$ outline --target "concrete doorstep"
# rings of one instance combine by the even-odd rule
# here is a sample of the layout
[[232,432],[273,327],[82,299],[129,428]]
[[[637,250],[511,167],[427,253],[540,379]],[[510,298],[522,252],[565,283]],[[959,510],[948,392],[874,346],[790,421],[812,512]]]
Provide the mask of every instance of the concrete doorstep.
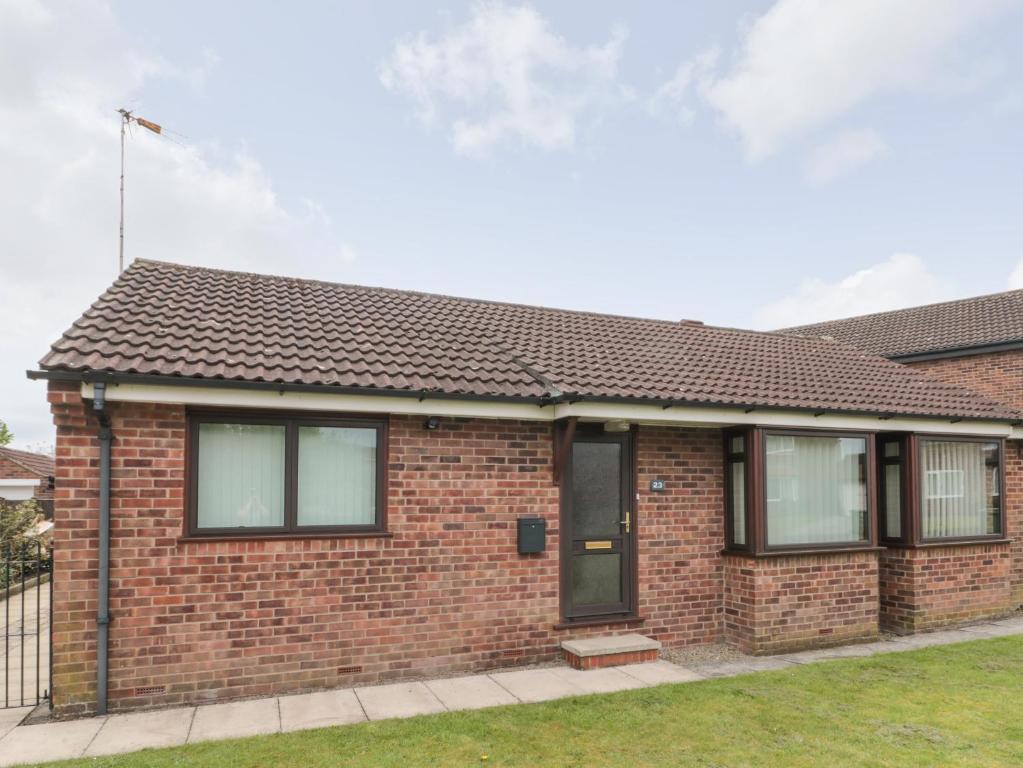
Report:
[[1023,617],[1016,616],[962,628],[868,643],[768,657],[747,657],[734,661],[695,664],[690,668],[662,661],[581,671],[565,666],[527,669],[425,681],[353,688],[224,703],[20,726],[32,708],[0,710],[0,767],[83,757],[93,757],[216,740],[285,732],[452,711],[545,701],[571,696],[604,693],[791,667],[833,659],[872,655],[992,637],[1023,634]]

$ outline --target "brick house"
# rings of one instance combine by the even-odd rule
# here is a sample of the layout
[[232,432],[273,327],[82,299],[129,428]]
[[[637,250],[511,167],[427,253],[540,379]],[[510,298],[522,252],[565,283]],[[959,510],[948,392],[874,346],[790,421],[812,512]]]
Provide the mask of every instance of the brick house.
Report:
[[0,499],[16,503],[30,499],[37,500],[46,518],[52,518],[55,474],[55,462],[53,456],[13,449],[5,446],[0,446]]
[[[855,317],[785,329],[786,333],[836,340],[854,345],[866,351],[909,366],[939,380],[971,389],[1018,409],[1023,409],[1023,289]],[[958,559],[971,557],[970,549],[960,547],[954,553],[933,550],[890,552],[884,556],[891,562],[887,582],[882,581],[882,594],[896,604],[902,591],[915,588],[919,602],[926,604],[933,599],[924,588],[914,587],[914,582],[931,580],[931,574],[955,565]],[[1011,547],[1013,603],[1023,603],[1023,539],[1016,535]],[[1008,442],[1007,450],[1020,456],[1023,444],[1019,439]],[[922,616],[915,621],[927,625],[927,616]],[[976,551],[975,557],[985,558],[986,552]],[[963,589],[970,589],[971,582],[965,581]]]
[[[1022,413],[1000,402],[835,341],[499,303],[136,261],[53,346],[32,376],[46,379],[58,437],[53,636],[53,700],[61,714],[227,699],[551,660],[563,641],[639,632],[668,646],[723,640],[758,654],[871,638],[885,625],[906,631],[1014,609],[1011,591],[1023,570],[1008,541],[1021,524],[1020,452],[1006,448]],[[922,569],[912,565],[915,552],[939,553]]]

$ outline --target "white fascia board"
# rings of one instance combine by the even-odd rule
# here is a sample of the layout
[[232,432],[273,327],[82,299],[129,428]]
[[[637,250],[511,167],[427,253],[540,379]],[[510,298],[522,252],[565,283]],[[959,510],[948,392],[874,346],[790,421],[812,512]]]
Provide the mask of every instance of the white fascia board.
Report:
[[10,501],[23,501],[33,498],[40,484],[40,480],[17,478],[12,479],[0,479],[0,498]]
[[[543,406],[527,403],[439,398],[420,400],[414,397],[264,390],[242,388],[131,384],[109,384],[106,390],[106,400],[113,402],[152,402],[211,407],[325,411],[356,413],[527,420],[547,422],[573,416],[585,421],[623,420],[632,423],[715,428],[738,425],[754,425],[797,428],[873,431],[904,431],[1008,437],[1015,431],[1008,423],[901,417],[884,419],[872,416],[832,414],[814,415],[808,412],[759,409],[748,412],[740,408],[677,406],[666,408],[657,405],[604,403],[588,401]],[[83,398],[93,398],[93,385],[84,382],[81,390]]]

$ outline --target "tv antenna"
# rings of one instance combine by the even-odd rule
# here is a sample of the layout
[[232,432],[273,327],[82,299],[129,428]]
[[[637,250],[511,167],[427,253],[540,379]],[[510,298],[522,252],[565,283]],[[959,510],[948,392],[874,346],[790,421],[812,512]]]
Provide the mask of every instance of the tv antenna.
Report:
[[119,275],[124,269],[124,210],[125,188],[125,137],[128,126],[134,123],[158,135],[163,135],[163,129],[160,125],[140,117],[135,116],[131,111],[122,108],[117,111],[121,115],[120,138],[120,220],[119,235]]

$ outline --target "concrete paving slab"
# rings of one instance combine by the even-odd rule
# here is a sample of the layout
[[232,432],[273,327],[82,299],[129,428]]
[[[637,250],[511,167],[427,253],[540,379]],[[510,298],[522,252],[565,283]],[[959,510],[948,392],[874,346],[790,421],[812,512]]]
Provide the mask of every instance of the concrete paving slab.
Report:
[[188,707],[148,712],[123,714],[110,716],[86,750],[84,756],[96,756],[131,752],[143,749],[185,745],[195,712],[196,707]]
[[442,703],[424,683],[402,683],[354,689],[369,720],[378,720],[392,718],[401,718],[447,711]]
[[23,708],[0,709],[0,739],[21,723],[32,711],[34,707],[21,707]]
[[749,674],[758,670],[750,664],[743,662],[722,662],[718,663],[698,666],[699,673],[706,678],[733,677],[738,675]]
[[8,766],[26,763],[46,762],[80,757],[105,722],[105,718],[88,718],[79,720],[49,723],[15,728],[0,741],[0,766]]
[[574,685],[587,693],[607,693],[644,687],[647,685],[634,677],[623,672],[617,667],[601,668],[590,670],[579,670],[569,667],[551,668],[553,673],[562,679]]
[[491,678],[521,701],[528,703],[546,701],[565,697],[586,694],[585,690],[554,673],[554,668],[543,668],[490,674]]
[[461,677],[433,680],[426,683],[429,688],[448,710],[475,709],[518,703],[518,699],[486,675]]
[[353,689],[345,689],[279,697],[279,701],[282,732],[349,724],[368,720]]
[[996,623],[973,625],[961,628],[963,632],[976,635],[985,638],[990,638],[1016,635],[1021,633],[1021,628],[1011,625],[1005,625]]
[[[770,671],[793,668],[797,666],[784,657],[773,656],[769,657],[754,657],[745,660],[741,663],[752,671]],[[699,672],[699,669],[694,670]]]
[[978,639],[978,637],[960,629],[955,629],[895,637],[891,641],[889,650],[893,652],[969,641]]
[[197,708],[187,743],[218,739],[236,738],[280,732],[280,718],[277,698],[265,698],[230,703],[201,706]]
[[661,660],[656,662],[620,666],[614,668],[635,678],[646,685],[656,685],[674,683],[690,682],[703,679],[703,676],[695,671]]

